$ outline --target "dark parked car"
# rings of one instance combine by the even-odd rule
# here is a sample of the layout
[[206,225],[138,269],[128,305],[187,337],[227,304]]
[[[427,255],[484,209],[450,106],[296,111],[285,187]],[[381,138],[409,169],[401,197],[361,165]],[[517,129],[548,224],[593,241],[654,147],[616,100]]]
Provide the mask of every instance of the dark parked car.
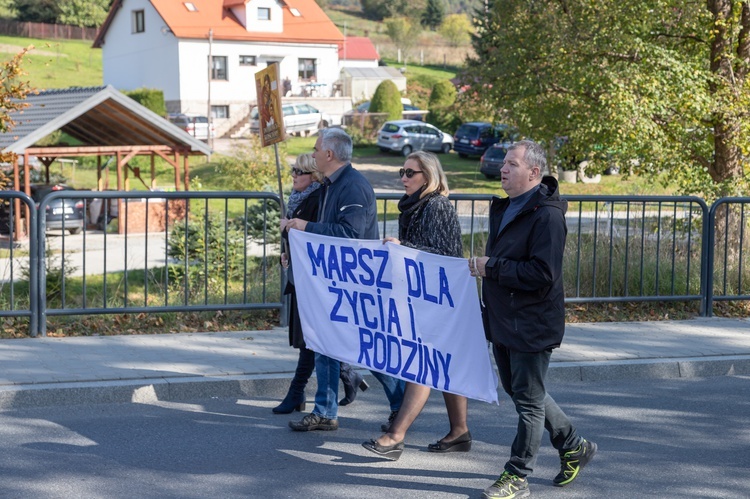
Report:
[[[72,234],[77,234],[84,228],[85,222],[84,203],[83,199],[67,198],[53,200],[46,208],[46,225],[47,229],[63,229],[67,230]],[[43,198],[50,193],[56,191],[75,191],[75,188],[62,184],[54,185],[31,185],[31,197],[38,205]]]
[[[64,228],[72,234],[78,234],[85,226],[84,200],[79,198],[65,198],[52,201],[46,208],[46,229],[51,230],[60,230]],[[73,187],[62,184],[51,185],[41,184],[30,185],[31,195],[37,206],[45,196],[54,191],[69,190],[76,191]],[[0,204],[0,232],[9,234],[11,222],[11,200],[3,200]],[[25,218],[25,211],[23,203],[20,209],[20,217]]]
[[496,143],[485,151],[480,160],[480,171],[487,179],[493,179],[501,175],[500,170],[503,165],[504,159],[507,153],[506,143]]
[[506,125],[494,125],[484,122],[470,122],[460,125],[454,136],[454,150],[463,158],[471,156],[480,156],[492,145],[499,142],[514,141],[517,137],[517,132]]

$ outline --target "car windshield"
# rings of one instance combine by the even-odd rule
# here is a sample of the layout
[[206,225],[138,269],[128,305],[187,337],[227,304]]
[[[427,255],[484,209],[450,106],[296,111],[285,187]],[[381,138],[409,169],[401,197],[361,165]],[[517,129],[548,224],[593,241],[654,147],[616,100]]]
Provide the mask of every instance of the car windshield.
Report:
[[391,133],[395,133],[399,130],[399,126],[394,124],[385,124],[382,130],[385,132]]
[[491,147],[486,151],[485,156],[486,159],[501,159],[505,157],[507,153],[506,149],[503,147]]
[[208,123],[208,121],[207,117],[203,116],[195,116],[197,117],[193,117],[192,120],[195,123]]
[[464,136],[476,136],[478,133],[478,127],[473,125],[461,125],[457,131],[455,135]]

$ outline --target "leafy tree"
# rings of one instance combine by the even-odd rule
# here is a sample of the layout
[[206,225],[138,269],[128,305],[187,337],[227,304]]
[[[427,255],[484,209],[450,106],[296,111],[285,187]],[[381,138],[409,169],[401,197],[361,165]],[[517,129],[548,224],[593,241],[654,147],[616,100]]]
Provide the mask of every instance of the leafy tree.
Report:
[[474,57],[469,58],[464,83],[471,93],[475,91],[496,117],[506,114],[523,134],[539,139],[553,140],[564,136],[567,157],[588,156],[600,169],[607,163],[653,176],[677,181],[683,193],[701,193],[705,198],[748,191],[745,178],[750,150],[750,81],[750,3],[737,0],[707,0],[701,3],[678,0],[622,0],[618,2],[492,0],[486,12],[480,8],[475,17]]
[[465,15],[461,14],[451,14],[445,18],[438,31],[442,37],[446,39],[451,47],[457,47],[470,41],[471,23]]
[[60,13],[60,9],[57,0],[13,0],[11,6],[16,12],[16,20],[21,21],[50,23],[56,23]]
[[419,35],[421,32],[421,27],[419,23],[413,22],[407,17],[394,17],[385,20],[386,28],[386,33],[396,46],[401,52],[405,60],[410,51],[418,41]]
[[449,80],[440,80],[433,86],[429,101],[429,108],[450,106],[455,102],[457,94],[455,86]]
[[371,100],[369,111],[372,113],[387,113],[387,120],[394,120],[401,119],[403,112],[403,106],[401,102],[401,97],[398,89],[393,81],[389,80],[383,80],[378,86]]
[[[16,123],[11,116],[11,114],[26,108],[28,104],[23,102],[27,95],[34,91],[30,86],[28,80],[24,81],[23,78],[26,74],[22,68],[23,58],[29,50],[33,49],[33,46],[29,46],[4,63],[0,63],[0,133],[7,133],[11,131]],[[12,161],[12,155],[7,155],[0,154],[0,161],[7,162]]]
[[75,25],[81,27],[98,27],[103,23],[107,16],[110,2],[109,0],[60,0],[58,22],[65,24]]
[[408,16],[414,18],[419,18],[426,5],[426,0],[411,0],[407,2],[400,0],[361,0],[362,11],[365,17],[372,20],[380,21],[390,17]]
[[421,25],[434,31],[436,28],[442,24],[444,16],[444,6],[442,0],[427,0],[426,6],[421,18]]

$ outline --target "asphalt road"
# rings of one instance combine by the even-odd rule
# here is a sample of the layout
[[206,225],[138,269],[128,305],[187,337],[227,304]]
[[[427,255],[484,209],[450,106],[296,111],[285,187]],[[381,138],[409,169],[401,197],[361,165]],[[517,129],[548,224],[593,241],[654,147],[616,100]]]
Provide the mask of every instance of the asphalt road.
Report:
[[[0,497],[19,498],[309,498],[408,499],[477,497],[498,475],[514,433],[515,412],[505,397],[501,406],[470,402],[470,425],[475,445],[469,454],[433,455],[423,449],[447,430],[442,397],[435,393],[408,435],[406,452],[398,462],[383,461],[367,453],[359,444],[374,435],[387,414],[384,394],[375,385],[350,406],[341,410],[341,428],[335,432],[292,433],[286,423],[301,416],[275,416],[270,411],[277,401],[266,399],[215,399],[181,403],[135,404],[58,407],[0,412]],[[554,384],[549,389],[586,437],[598,442],[599,453],[577,482],[563,489],[550,486],[559,466],[557,458],[546,439],[530,483],[533,498],[627,498],[638,497],[683,498],[687,497],[750,498],[750,376],[687,379]]]

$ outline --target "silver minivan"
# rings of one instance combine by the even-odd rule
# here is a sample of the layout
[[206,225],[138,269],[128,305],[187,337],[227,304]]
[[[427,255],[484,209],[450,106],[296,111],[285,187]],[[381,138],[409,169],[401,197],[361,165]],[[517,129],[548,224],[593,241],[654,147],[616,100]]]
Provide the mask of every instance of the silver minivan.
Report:
[[[286,133],[295,133],[314,132],[321,128],[329,127],[330,121],[329,117],[311,105],[304,103],[288,103],[282,105],[282,111]],[[251,110],[250,119],[250,131],[257,134],[259,131],[259,112],[257,106]]]
[[398,152],[405,156],[416,150],[423,150],[444,153],[449,153],[453,146],[453,137],[430,124],[414,120],[398,120],[386,122],[378,133],[377,145],[382,152]]

